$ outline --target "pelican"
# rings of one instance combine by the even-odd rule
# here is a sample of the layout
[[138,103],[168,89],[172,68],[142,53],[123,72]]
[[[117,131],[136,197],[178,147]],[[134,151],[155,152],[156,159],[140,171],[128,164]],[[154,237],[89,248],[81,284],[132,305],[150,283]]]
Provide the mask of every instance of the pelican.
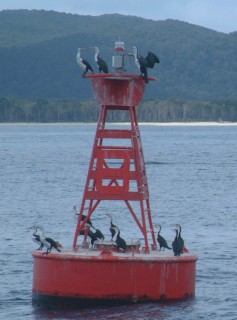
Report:
[[158,57],[153,53],[149,51],[146,57],[146,58],[138,54],[138,51],[136,46],[133,46],[132,49],[133,54],[135,61],[135,63],[139,69],[141,73],[144,77],[145,82],[148,83],[147,68],[154,68],[155,63],[159,63],[160,62]]
[[100,57],[99,55],[100,51],[98,47],[91,47],[95,49],[95,53],[94,58],[97,65],[99,69],[99,73],[101,73],[101,71],[105,73],[108,73],[108,66],[106,62],[101,58]]
[[168,249],[172,249],[172,248],[168,246],[167,241],[160,235],[161,229],[161,225],[157,224],[156,226],[160,227],[159,228],[157,238],[158,245],[159,243],[160,251],[162,248],[166,249],[164,248]]
[[83,48],[78,48],[78,52],[76,58],[76,60],[78,64],[84,71],[82,75],[83,79],[89,70],[92,74],[93,72],[93,70],[89,62],[86,60],[82,58],[81,57],[81,50],[85,49]]

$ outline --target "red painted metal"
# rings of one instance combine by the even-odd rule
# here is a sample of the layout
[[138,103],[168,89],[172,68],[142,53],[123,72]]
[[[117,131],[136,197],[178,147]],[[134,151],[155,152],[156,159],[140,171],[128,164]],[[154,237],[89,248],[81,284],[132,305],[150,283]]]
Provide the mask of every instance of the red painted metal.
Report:
[[[94,94],[101,106],[88,173],[74,238],[72,249],[64,249],[60,252],[53,252],[47,255],[34,251],[33,299],[37,301],[44,297],[52,297],[75,298],[78,302],[87,300],[92,301],[138,301],[176,299],[195,297],[195,288],[196,256],[186,252],[180,257],[175,257],[172,252],[161,252],[157,250],[156,238],[153,227],[146,170],[136,108],[143,96],[145,85],[143,77],[131,74],[115,73],[113,74],[94,74],[85,76],[91,79]],[[100,242],[94,250],[86,249],[87,245],[88,222],[101,201],[115,201],[119,200],[124,202],[139,228],[144,238],[144,248],[132,244],[125,253],[119,253],[113,243]],[[130,128],[118,129],[106,125],[109,111],[118,112],[122,110],[130,117]],[[78,237],[83,230],[85,237],[81,247],[78,243]],[[148,235],[149,231],[153,242],[148,244]],[[111,143],[107,145],[108,138]],[[148,80],[155,80],[153,77]]]
[[172,256],[163,258],[160,256],[149,257],[149,254],[133,254],[122,256],[111,252],[94,255],[87,252],[83,255],[62,253],[64,254],[53,253],[47,256],[35,251],[34,254],[34,273],[33,294],[35,298],[42,296],[63,296],[80,299],[114,300],[137,301],[180,299],[194,297],[195,293],[195,288],[196,256],[190,255],[179,257]]
[[[145,82],[143,77],[130,74],[94,74],[86,76],[92,79],[93,92],[101,106],[101,109],[97,127],[91,159],[81,207],[73,245],[76,249],[78,236],[83,229],[87,220],[89,219],[100,202],[106,200],[119,200],[124,201],[141,231],[145,241],[145,249],[148,253],[150,249],[147,233],[151,232],[153,243],[152,248],[156,250],[157,246],[152,222],[152,218],[149,199],[149,192],[141,139],[136,111],[136,107],[142,99],[145,87]],[[130,130],[126,129],[117,130],[110,128],[106,130],[106,121],[109,110],[118,111],[122,109],[129,114],[131,126]],[[108,139],[113,140],[125,141],[130,140],[129,146],[125,145],[115,146],[115,143],[108,146],[104,143]],[[132,202],[139,202],[140,208],[141,220],[138,215],[133,208]],[[111,161],[114,161],[120,165],[115,168],[110,166]],[[82,221],[82,215],[87,215],[87,219]]]

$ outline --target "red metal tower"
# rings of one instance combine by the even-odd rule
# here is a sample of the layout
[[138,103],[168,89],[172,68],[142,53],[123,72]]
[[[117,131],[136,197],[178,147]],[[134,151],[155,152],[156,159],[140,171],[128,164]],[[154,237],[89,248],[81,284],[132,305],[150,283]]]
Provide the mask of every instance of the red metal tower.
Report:
[[[102,200],[120,200],[124,201],[141,231],[144,237],[145,245],[144,251],[149,253],[150,247],[148,241],[148,232],[151,232],[153,244],[151,248],[156,249],[156,240],[153,227],[149,196],[148,184],[142,145],[137,116],[136,108],[142,99],[146,84],[142,76],[130,74],[115,74],[97,74],[87,75],[92,81],[93,92],[98,101],[101,106],[91,158],[76,230],[74,240],[73,247],[77,248],[77,240],[78,236],[83,229],[97,207]],[[122,110],[129,115],[131,129],[113,129],[111,123],[108,128],[106,124],[108,113],[111,109],[113,112]],[[133,204],[135,202],[139,203],[140,212],[135,212]],[[87,216],[83,221],[82,216]],[[155,80],[153,77],[149,80]],[[105,143],[109,141],[110,145]]]

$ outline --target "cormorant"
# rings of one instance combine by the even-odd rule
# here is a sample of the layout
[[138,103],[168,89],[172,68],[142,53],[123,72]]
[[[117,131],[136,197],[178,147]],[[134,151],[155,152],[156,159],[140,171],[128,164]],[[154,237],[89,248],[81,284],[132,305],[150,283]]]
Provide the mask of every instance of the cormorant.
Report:
[[44,244],[40,241],[40,237],[37,233],[38,226],[32,226],[31,229],[35,229],[34,233],[32,235],[32,240],[39,245],[41,246],[37,249],[35,250],[42,250],[44,246]]
[[[78,219],[79,214],[76,209],[76,206],[73,206],[73,210],[76,218],[77,217]],[[82,215],[82,217],[81,221],[84,221],[85,220],[87,216],[86,215]],[[92,223],[90,219],[88,219],[87,221],[87,225],[88,223],[91,227],[92,225]]]
[[98,47],[92,47],[95,49],[95,53],[94,58],[97,65],[99,69],[99,73],[101,73],[101,71],[105,73],[108,73],[108,66],[106,62],[101,58],[100,57],[99,55],[100,51]]
[[115,227],[111,227],[115,230],[116,241],[115,241],[119,249],[123,249],[121,250],[125,251],[127,247],[126,243],[124,239],[120,237],[120,231],[118,227],[117,226],[113,226]]
[[160,235],[161,229],[161,225],[157,224],[157,225],[159,228],[158,234],[157,237],[157,241],[159,245],[161,251],[162,248],[170,249],[171,250],[172,248],[168,246],[167,241]]
[[47,251],[42,254],[47,254],[51,252],[52,248],[55,248],[58,252],[62,251],[58,248],[58,243],[52,239],[48,237],[45,237],[44,234],[44,228],[42,226],[38,226],[38,230],[39,229],[41,230],[41,234],[39,234],[39,238],[41,243],[47,248]]
[[92,74],[93,72],[93,70],[89,62],[86,60],[82,58],[81,57],[81,50],[84,48],[78,48],[78,52],[76,58],[76,60],[78,64],[84,71],[82,75],[83,79],[89,70]]
[[181,236],[181,229],[182,231],[181,225],[177,224],[176,223],[176,227],[178,228],[178,238],[181,244],[182,248],[181,254],[183,254],[184,248],[184,241],[182,237]]
[[174,241],[173,240],[172,245],[173,251],[175,256],[180,256],[180,255],[182,251],[182,243],[180,241],[178,237],[179,233],[179,232],[176,228],[175,231],[176,235]]
[[114,237],[116,233],[116,232],[114,228],[116,227],[116,228],[118,227],[114,225],[112,221],[112,215],[110,214],[107,215],[110,217],[110,229],[109,229],[111,233],[111,240],[112,242]]
[[134,59],[135,57],[135,62],[141,73],[144,77],[145,82],[148,83],[147,68],[154,68],[155,63],[159,63],[160,62],[158,57],[153,53],[149,51],[146,57],[146,58],[138,54],[138,51],[136,46],[133,46],[132,48]]
[[93,231],[89,230],[88,235],[91,239],[91,244],[93,248],[93,246],[95,241],[99,239],[100,240],[104,240],[105,237],[104,236],[102,232],[98,229],[94,228],[94,227],[92,224],[91,226],[95,231],[96,232],[91,232]]

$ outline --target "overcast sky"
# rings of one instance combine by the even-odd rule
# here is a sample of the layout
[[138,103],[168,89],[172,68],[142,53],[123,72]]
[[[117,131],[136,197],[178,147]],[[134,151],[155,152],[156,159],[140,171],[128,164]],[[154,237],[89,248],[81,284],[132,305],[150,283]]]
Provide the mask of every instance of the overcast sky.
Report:
[[0,10],[9,9],[39,9],[59,11],[59,12],[74,13],[82,15],[99,15],[107,13],[118,13],[126,15],[133,15],[149,19],[158,20],[175,19],[206,27],[218,31],[227,33],[237,31],[237,0],[0,0]]

